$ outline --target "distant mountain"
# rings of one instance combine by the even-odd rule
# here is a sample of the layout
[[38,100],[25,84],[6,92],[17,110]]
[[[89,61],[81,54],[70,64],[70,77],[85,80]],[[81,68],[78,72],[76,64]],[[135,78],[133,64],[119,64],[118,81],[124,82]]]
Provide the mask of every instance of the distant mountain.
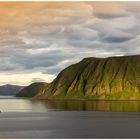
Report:
[[24,88],[24,86],[20,86],[7,84],[7,85],[0,86],[0,96],[15,96],[20,90]]
[[[94,99],[121,100],[140,100],[140,55],[136,55],[134,56],[123,56],[119,57],[99,58],[86,58],[76,64],[74,64],[61,71],[55,80],[51,83],[46,86],[42,87],[41,91],[36,92],[32,93],[32,85],[27,88],[25,88],[24,92],[17,94],[17,96],[21,96],[36,97],[42,99],[49,99],[47,98],[55,99],[53,98],[60,99]],[[34,88],[36,87],[37,89],[41,88],[39,84],[36,83]]]

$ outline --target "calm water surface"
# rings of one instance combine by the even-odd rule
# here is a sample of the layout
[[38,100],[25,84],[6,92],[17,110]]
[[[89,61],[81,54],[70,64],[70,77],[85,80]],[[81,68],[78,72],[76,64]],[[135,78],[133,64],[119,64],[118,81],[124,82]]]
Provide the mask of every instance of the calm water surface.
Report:
[[7,98],[4,97],[0,99],[0,109],[3,113],[0,113],[0,138],[29,138],[33,139],[40,138],[96,138],[140,138],[140,101],[81,101],[71,100],[67,101],[63,100],[56,101],[44,100],[34,100],[14,98],[9,97]]
[[46,112],[49,110],[58,110],[73,111],[77,110],[92,111],[112,111],[112,112],[116,111],[123,112],[132,111],[139,112],[140,110],[140,101],[94,101],[92,100],[88,101],[70,100],[43,100],[25,99],[21,99],[13,98],[7,97],[9,98],[0,98],[0,110],[3,112]]

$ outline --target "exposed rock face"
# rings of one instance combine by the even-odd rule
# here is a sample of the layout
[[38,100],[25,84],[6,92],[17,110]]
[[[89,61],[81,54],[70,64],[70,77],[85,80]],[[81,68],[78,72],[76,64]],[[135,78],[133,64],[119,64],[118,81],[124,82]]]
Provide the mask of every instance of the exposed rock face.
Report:
[[[138,55],[136,56],[125,56],[121,57],[99,58],[86,58],[76,64],[74,64],[68,67],[61,72],[60,73],[57,77],[49,86],[45,87],[45,91],[41,94],[36,91],[33,91],[36,93],[29,93],[39,97],[37,98],[44,98],[42,99],[50,98],[54,98],[83,99],[112,99],[116,100],[120,99],[125,100],[140,100],[140,56]],[[25,96],[25,94],[22,95]]]

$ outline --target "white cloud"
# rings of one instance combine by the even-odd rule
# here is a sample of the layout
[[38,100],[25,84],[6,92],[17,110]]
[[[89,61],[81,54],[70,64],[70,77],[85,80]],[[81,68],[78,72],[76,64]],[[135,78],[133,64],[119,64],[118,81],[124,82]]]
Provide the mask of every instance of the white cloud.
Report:
[[[9,75],[4,73],[0,73],[0,85],[6,84],[9,83],[20,85],[26,85],[30,84],[32,80],[36,79],[36,83],[38,81],[40,81],[40,79],[41,79],[49,83],[50,82],[55,78],[55,76],[50,74],[48,75],[49,74],[44,74],[40,72],[31,72],[33,73],[29,73],[15,74],[9,74]],[[38,77],[38,80],[37,79]]]

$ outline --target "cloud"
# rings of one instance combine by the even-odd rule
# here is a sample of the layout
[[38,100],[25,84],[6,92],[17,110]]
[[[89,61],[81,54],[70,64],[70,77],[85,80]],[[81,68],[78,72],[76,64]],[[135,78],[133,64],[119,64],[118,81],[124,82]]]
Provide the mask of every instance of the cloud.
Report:
[[132,2],[134,3],[126,2],[29,2],[28,4],[25,2],[0,2],[0,6],[2,9],[0,12],[0,51],[0,84],[5,83],[22,84],[26,85],[32,82],[39,81],[44,81],[49,82],[53,80],[61,70],[72,64],[77,62],[86,57],[105,57],[119,55],[123,55],[136,54],[140,53],[140,28],[139,21],[140,23],[139,14],[140,2]]
[[123,8],[121,4],[114,2],[94,2],[92,3],[93,9],[93,13],[95,17],[106,19],[117,18],[122,17],[126,17],[130,15],[130,13]]
[[119,43],[127,41],[132,39],[135,37],[131,34],[126,32],[119,31],[118,29],[118,31],[110,32],[104,35],[102,38],[104,41],[114,43]]
[[44,82],[46,81],[42,78],[33,78],[31,81],[31,83],[40,82]]

